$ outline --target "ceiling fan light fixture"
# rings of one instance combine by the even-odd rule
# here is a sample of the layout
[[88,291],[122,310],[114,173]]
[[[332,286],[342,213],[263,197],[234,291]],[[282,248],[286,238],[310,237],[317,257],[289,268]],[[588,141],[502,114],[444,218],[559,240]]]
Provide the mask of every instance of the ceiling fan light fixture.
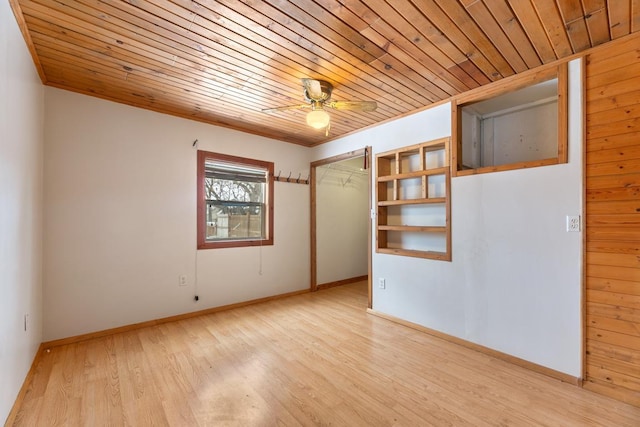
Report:
[[316,129],[320,129],[324,128],[328,126],[330,121],[330,116],[325,110],[320,109],[318,110],[314,110],[309,112],[306,117],[306,121],[308,125]]

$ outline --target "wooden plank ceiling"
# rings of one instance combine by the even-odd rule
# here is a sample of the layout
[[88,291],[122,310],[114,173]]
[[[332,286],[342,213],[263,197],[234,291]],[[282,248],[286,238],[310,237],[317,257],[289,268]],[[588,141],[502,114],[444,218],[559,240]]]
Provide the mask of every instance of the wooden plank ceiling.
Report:
[[[44,84],[178,116],[185,117],[303,145],[313,146],[388,119],[399,117],[462,92],[556,60],[637,31],[640,27],[640,1],[632,0],[250,0],[10,0]],[[379,104],[375,112],[329,111],[332,121],[329,135],[305,125],[306,110],[290,110],[267,114],[262,109],[305,102],[300,79],[306,77],[328,80],[334,85],[333,100],[373,100]]]

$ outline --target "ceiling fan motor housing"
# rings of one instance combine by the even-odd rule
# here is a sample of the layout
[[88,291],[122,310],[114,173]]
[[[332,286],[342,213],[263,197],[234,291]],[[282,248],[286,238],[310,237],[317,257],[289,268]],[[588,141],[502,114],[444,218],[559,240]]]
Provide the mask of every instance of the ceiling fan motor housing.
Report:
[[326,81],[322,80],[316,80],[320,83],[321,95],[313,97],[311,96],[305,87],[304,92],[305,99],[312,102],[315,101],[323,102],[329,100],[331,96],[333,88],[332,84]]

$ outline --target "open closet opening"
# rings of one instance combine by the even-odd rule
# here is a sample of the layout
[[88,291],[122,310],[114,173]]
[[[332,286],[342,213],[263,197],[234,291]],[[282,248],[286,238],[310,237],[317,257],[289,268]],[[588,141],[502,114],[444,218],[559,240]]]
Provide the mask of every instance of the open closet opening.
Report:
[[311,163],[311,291],[369,279],[371,255],[370,190],[371,175],[369,150],[363,149]]

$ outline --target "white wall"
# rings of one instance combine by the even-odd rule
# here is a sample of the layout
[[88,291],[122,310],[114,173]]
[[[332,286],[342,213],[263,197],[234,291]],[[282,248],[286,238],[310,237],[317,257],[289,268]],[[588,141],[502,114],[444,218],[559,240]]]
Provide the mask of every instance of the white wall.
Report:
[[368,234],[368,186],[367,173],[358,170],[364,158],[357,158],[350,160],[318,167],[316,173],[316,228],[317,284],[324,284],[366,275],[368,274],[368,248],[367,244]]
[[[0,5],[0,341],[0,423],[7,417],[28,371],[42,339],[42,287],[41,282],[42,254],[42,171],[43,139],[43,89],[30,56],[8,3],[4,0]],[[27,332],[24,331],[24,314],[29,314]]]
[[[373,309],[578,377],[581,376],[581,233],[566,233],[564,216],[582,214],[582,129],[580,63],[575,61],[570,64],[569,125],[569,164],[455,178],[452,182],[452,240],[453,262],[445,262],[381,254],[373,255],[373,284],[381,277],[386,278],[386,290],[373,288]],[[314,151],[313,159],[323,158],[372,144],[374,153],[450,135],[450,105],[444,104],[417,114],[317,147]]]
[[[196,251],[196,149],[191,145],[197,138],[199,149],[275,162],[275,170],[294,176],[308,174],[310,151],[302,147],[114,103],[48,87],[45,92],[46,118],[44,296],[44,340],[51,340],[308,288],[309,284],[309,186],[275,182],[275,242],[273,246]],[[178,276],[187,275],[188,286],[178,287]],[[193,299],[196,293],[201,297],[197,304]]]

